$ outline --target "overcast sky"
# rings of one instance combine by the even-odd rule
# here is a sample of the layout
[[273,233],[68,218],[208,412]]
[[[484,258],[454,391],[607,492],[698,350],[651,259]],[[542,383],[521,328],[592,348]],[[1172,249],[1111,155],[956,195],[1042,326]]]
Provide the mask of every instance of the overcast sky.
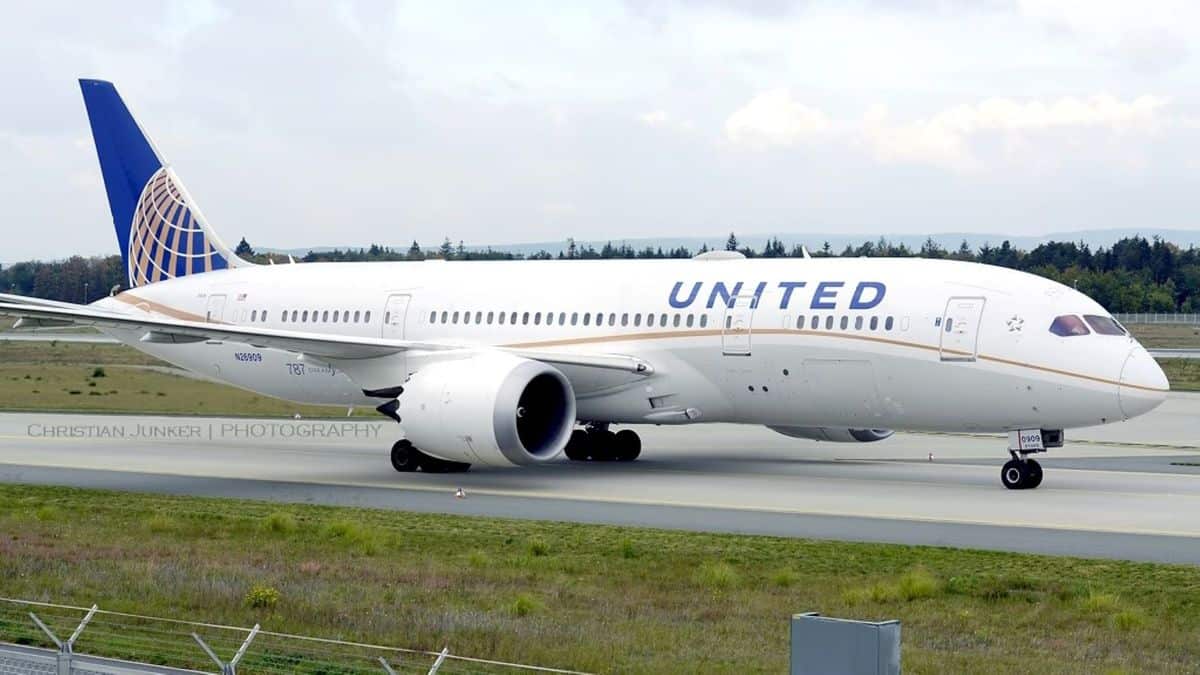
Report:
[[1197,3],[1079,0],[810,2],[697,0],[677,2],[226,2],[5,2],[0,23],[0,189],[2,260],[117,252],[77,77],[111,79],[224,239],[277,247],[380,243],[437,245],[445,236],[475,244],[723,233],[849,231],[865,234],[964,231],[1033,234],[1082,228],[1149,227],[1184,228],[1200,226],[1200,10]]

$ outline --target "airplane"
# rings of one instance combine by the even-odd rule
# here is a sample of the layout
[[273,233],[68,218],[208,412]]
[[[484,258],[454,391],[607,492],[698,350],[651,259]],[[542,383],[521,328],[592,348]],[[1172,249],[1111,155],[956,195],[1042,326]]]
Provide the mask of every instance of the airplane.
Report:
[[245,389],[291,401],[338,406],[371,406],[400,425],[404,437],[390,448],[395,471],[457,472],[472,466],[520,466],[557,461],[633,461],[643,449],[637,432],[614,425],[759,424],[791,437],[846,443],[882,442],[896,431],[1007,433],[1009,458],[1000,473],[1007,489],[1037,488],[1044,474],[1034,455],[1064,445],[1064,429],[1117,422],[1150,412],[1168,396],[1168,379],[1148,352],[1099,303],[1067,286],[1012,269],[950,260],[866,258],[746,259],[736,252],[712,251],[687,260],[342,262],[262,265],[240,259],[218,236],[174,170],[143,131],[111,82],[80,80],[128,283],[89,305],[0,295],[0,313],[18,316],[20,327],[87,325],[167,362]]

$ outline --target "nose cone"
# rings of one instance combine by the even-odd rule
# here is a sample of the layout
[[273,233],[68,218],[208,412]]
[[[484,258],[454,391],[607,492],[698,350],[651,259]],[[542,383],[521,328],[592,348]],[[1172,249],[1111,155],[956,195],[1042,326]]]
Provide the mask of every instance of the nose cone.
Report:
[[1166,397],[1169,390],[1169,384],[1165,375],[1157,363],[1140,344],[1135,346],[1127,356],[1121,373],[1118,391],[1119,405],[1127,419],[1147,413],[1157,407]]

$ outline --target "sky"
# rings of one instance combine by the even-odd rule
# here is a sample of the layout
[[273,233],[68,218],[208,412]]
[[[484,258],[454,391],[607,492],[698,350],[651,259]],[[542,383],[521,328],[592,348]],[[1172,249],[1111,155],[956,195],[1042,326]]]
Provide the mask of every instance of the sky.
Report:
[[0,4],[0,208],[0,261],[115,253],[116,241],[76,79],[111,79],[224,240],[278,248],[379,243],[435,247],[446,237],[475,244],[601,239],[771,232],[862,232],[867,239],[883,233],[990,232],[1032,235],[1083,228],[1200,228],[1200,55],[1200,3],[1046,0],[796,2],[711,0],[582,2],[524,1],[338,2],[117,2],[53,2]]

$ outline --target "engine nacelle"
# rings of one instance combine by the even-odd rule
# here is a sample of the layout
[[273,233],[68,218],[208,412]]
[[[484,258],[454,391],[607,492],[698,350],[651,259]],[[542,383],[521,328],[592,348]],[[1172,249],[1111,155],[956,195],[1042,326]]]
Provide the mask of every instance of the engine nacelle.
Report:
[[894,431],[883,429],[859,429],[812,427],[769,426],[770,429],[786,436],[824,441],[848,443],[853,442],[861,443],[874,442],[886,439],[893,435]]
[[546,364],[497,352],[486,352],[471,357],[435,362],[421,367],[405,382],[397,410],[407,439],[423,452],[450,461],[496,466],[523,465],[548,461],[558,456],[569,440],[576,420],[576,402],[571,384],[561,372]]

